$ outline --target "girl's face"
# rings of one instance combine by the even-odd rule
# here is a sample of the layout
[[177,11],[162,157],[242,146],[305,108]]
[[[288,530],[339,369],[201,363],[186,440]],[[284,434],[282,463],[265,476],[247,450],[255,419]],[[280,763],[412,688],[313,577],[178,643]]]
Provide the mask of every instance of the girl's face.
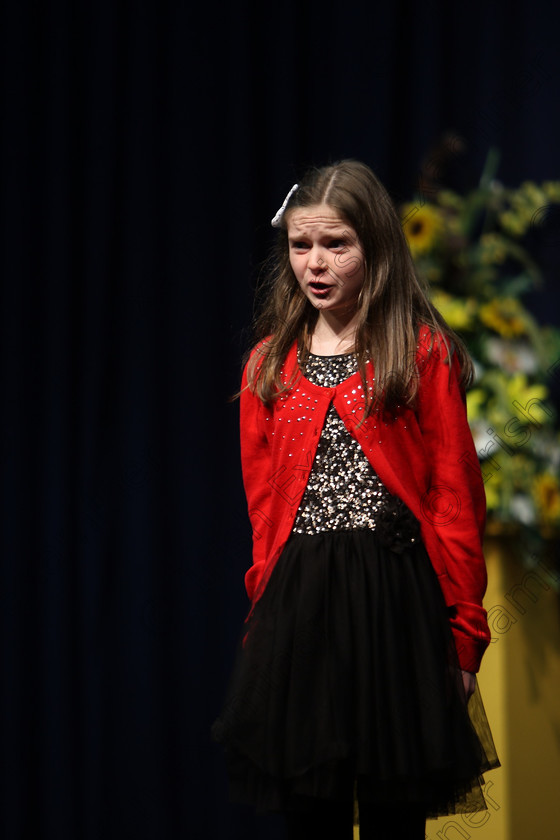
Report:
[[327,204],[294,209],[287,217],[287,227],[290,263],[299,285],[306,296],[315,307],[325,313],[350,314],[356,310],[358,296],[364,281],[365,266],[362,249],[355,230]]

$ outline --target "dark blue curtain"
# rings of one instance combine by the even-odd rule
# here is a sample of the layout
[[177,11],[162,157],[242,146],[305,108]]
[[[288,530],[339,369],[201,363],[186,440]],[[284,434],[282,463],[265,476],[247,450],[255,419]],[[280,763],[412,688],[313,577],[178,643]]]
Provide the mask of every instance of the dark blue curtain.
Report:
[[[237,404],[227,401],[238,385],[241,355],[247,344],[255,279],[270,242],[269,220],[304,166],[350,156],[363,159],[377,171],[397,201],[414,193],[423,159],[447,132],[462,139],[463,151],[451,158],[445,177],[461,189],[475,185],[490,146],[501,149],[500,179],[506,183],[558,178],[558,13],[546,12],[545,2],[489,2],[485,4],[332,2],[193,4],[189,2],[6,2],[0,10],[1,122],[0,592],[1,654],[0,713],[0,835],[7,840],[113,840],[280,837],[278,823],[228,803],[222,753],[210,742],[209,728],[220,706],[246,604],[242,575],[250,562],[250,540],[238,461]],[[537,315],[558,320],[558,247],[546,250],[547,292],[533,301]]]

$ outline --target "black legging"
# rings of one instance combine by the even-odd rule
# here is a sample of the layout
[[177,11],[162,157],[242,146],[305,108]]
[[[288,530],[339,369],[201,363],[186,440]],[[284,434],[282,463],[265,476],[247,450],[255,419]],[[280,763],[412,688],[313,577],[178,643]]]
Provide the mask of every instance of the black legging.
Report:
[[[353,840],[353,805],[327,802],[311,812],[293,812],[286,814],[287,834],[288,840]],[[425,840],[425,811],[408,807],[388,809],[363,803],[360,807],[360,840]]]

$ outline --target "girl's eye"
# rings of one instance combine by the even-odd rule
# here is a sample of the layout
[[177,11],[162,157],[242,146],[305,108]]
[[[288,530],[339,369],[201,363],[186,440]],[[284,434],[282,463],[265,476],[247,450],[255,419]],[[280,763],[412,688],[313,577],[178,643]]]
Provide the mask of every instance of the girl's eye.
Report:
[[292,244],[292,248],[296,250],[303,250],[307,248],[309,246],[304,242],[293,242]]
[[341,249],[345,247],[346,247],[346,243],[344,240],[340,239],[335,239],[337,240],[332,240],[328,246],[332,249]]

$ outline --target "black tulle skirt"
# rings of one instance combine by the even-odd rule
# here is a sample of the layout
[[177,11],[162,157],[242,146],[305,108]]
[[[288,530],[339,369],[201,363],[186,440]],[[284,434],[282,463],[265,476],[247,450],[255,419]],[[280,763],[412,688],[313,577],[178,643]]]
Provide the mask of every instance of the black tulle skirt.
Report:
[[322,800],[370,802],[391,806],[420,805],[432,816],[485,809],[481,773],[499,764],[478,689],[467,704],[444,599],[428,557],[421,543],[395,554],[382,543],[375,531],[359,530],[291,536],[264,592],[243,629],[225,705],[212,730],[213,738],[224,745],[232,800],[254,804],[259,812],[305,809]]

